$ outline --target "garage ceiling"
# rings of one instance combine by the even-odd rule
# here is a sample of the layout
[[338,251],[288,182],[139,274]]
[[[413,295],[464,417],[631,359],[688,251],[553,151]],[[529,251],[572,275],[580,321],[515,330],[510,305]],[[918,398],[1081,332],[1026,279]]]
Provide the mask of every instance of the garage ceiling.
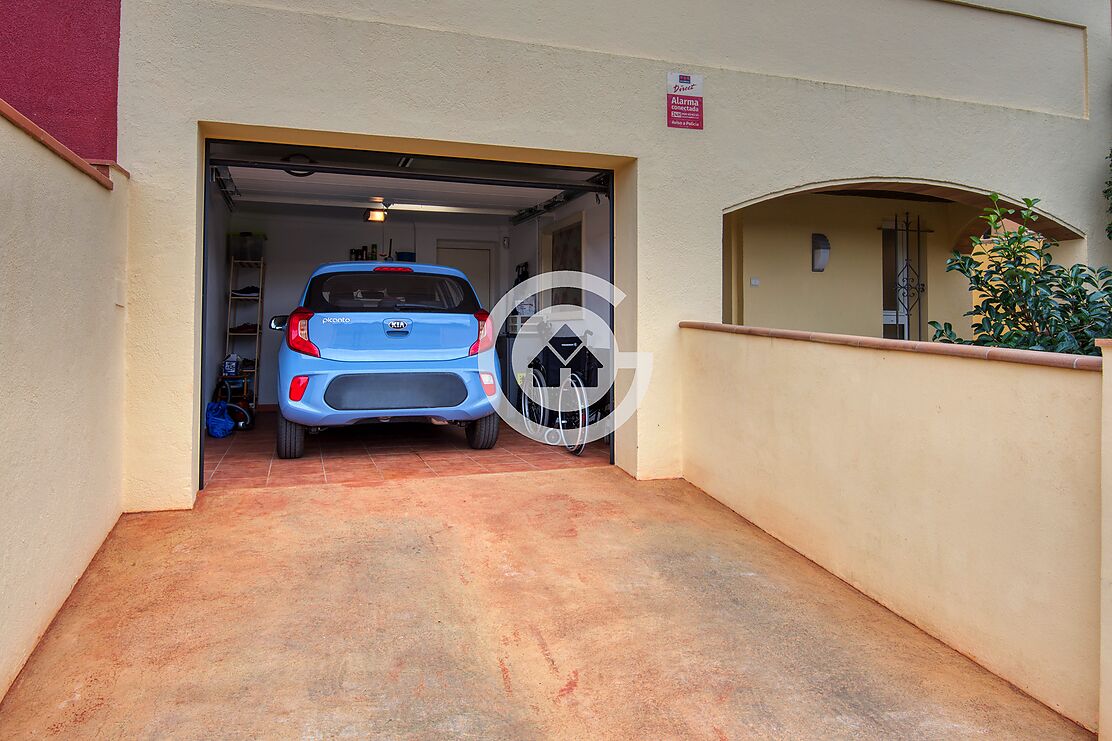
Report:
[[308,176],[299,177],[280,170],[243,167],[227,167],[238,195],[234,196],[235,202],[255,202],[367,208],[374,199],[384,199],[387,204],[440,206],[471,210],[465,212],[511,215],[557,196],[562,190],[406,179],[318,172]]
[[392,211],[437,212],[496,215],[520,221],[556,207],[584,193],[606,193],[609,189],[609,172],[510,163],[317,148],[295,148],[283,145],[223,141],[210,143],[209,157],[213,178],[231,205],[254,203],[366,209],[374,202],[385,202]]

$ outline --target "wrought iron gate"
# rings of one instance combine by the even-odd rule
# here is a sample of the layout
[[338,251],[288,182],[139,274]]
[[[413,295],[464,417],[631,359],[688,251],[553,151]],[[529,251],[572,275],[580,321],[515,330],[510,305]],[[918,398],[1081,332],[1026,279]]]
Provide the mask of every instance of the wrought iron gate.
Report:
[[884,336],[897,339],[921,340],[923,335],[922,298],[926,290],[922,269],[923,245],[923,233],[919,216],[912,218],[908,212],[901,218],[898,213],[894,217],[892,230],[885,229],[884,250],[884,278],[890,285],[884,287]]

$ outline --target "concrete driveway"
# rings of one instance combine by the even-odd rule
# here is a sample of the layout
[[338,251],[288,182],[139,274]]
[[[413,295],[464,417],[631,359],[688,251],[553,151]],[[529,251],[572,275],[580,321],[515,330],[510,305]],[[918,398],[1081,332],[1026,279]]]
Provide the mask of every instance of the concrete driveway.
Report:
[[613,467],[384,481],[368,488],[333,485],[210,491],[192,512],[127,515],[120,521],[0,707],[0,737],[197,738],[828,738],[1085,737],[1086,733],[813,565],[683,481],[636,482]]

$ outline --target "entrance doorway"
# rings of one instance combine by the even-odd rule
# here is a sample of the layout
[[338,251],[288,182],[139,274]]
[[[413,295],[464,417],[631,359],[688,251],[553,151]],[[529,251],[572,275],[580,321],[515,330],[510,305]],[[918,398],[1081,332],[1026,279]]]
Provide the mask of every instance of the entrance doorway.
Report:
[[493,288],[492,262],[496,243],[484,242],[471,242],[447,240],[437,240],[437,264],[458,269],[468,277],[483,307],[489,310],[495,303]]

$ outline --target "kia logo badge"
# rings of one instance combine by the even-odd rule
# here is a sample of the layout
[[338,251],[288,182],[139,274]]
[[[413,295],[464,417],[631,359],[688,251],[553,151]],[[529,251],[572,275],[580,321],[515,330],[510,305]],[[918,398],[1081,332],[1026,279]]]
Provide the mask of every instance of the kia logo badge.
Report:
[[409,324],[408,320],[389,320],[388,325],[389,329],[394,330],[404,330],[408,328]]

